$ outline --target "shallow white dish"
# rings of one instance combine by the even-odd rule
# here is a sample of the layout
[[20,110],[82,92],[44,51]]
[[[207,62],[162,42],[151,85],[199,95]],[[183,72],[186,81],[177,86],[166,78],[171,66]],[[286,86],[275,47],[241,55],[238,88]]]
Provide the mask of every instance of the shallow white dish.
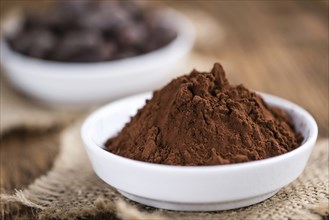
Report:
[[[194,39],[194,29],[190,21],[177,11],[169,9],[163,11],[161,15],[166,23],[177,32],[177,37],[170,43],[167,46],[146,54],[114,61],[91,63],[68,63],[42,60],[26,56],[13,51],[2,38],[0,43],[1,59],[1,64],[8,79],[17,89],[42,102],[57,107],[75,107],[86,106],[111,100],[121,97],[145,91],[149,91],[163,86],[172,79],[172,74],[178,70],[182,65],[193,45]],[[20,28],[21,18],[18,14],[10,17],[4,23],[2,29],[3,34],[11,34]]]
[[302,133],[304,140],[300,147],[288,153],[271,158],[257,161],[237,164],[194,167],[172,166],[148,163],[129,159],[113,154],[102,149],[106,140],[110,137],[115,135],[144,104],[146,99],[151,97],[151,93],[145,93],[120,100],[107,105],[98,110],[89,116],[84,123],[81,130],[82,137],[89,157],[96,174],[107,183],[115,188],[126,197],[143,204],[164,209],[188,211],[205,211],[233,209],[250,205],[260,202],[274,195],[279,190],[293,181],[300,175],[305,167],[316,140],[318,131],[316,123],[312,116],[302,108],[286,100],[270,95],[260,93],[266,102],[270,105],[276,106],[284,110],[291,116],[298,131]]

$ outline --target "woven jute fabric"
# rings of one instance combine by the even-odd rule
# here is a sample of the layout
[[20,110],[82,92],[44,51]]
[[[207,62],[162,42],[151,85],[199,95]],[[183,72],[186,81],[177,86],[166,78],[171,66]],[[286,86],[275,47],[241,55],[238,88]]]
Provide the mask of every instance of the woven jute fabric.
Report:
[[329,214],[328,177],[329,179],[328,160],[328,138],[317,143],[306,168],[302,175],[291,184],[279,191],[276,195],[261,203],[244,208],[229,211],[211,212],[179,212],[163,210],[147,207],[128,200],[123,197],[113,188],[105,183],[97,177],[93,171],[84,149],[80,136],[80,129],[81,123],[78,123],[65,129],[61,135],[60,144],[60,152],[53,167],[46,175],[39,178],[24,190],[18,191],[13,195],[1,195],[1,202],[7,204],[20,204],[24,206],[32,207],[39,210],[38,217],[46,219],[51,217],[64,218],[72,218],[97,215],[101,213],[112,214],[122,219],[242,219],[320,219]]

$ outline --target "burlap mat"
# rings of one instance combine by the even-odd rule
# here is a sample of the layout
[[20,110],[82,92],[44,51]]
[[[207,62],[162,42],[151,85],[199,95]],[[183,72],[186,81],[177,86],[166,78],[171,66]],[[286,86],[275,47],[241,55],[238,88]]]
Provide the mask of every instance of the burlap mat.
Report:
[[276,195],[262,203],[245,208],[229,211],[196,213],[194,212],[178,212],[162,210],[146,207],[130,201],[124,198],[111,187],[98,178],[93,171],[80,138],[80,122],[68,128],[61,133],[60,152],[53,167],[46,175],[39,178],[26,189],[21,191],[17,191],[15,195],[1,195],[1,201],[8,204],[12,202],[22,204],[40,210],[37,217],[44,218],[56,217],[61,218],[72,218],[97,215],[101,213],[112,214],[124,219],[230,219],[320,219],[324,216],[329,214],[328,201],[328,138],[317,143],[307,167],[303,173],[298,179],[288,186],[281,190]]

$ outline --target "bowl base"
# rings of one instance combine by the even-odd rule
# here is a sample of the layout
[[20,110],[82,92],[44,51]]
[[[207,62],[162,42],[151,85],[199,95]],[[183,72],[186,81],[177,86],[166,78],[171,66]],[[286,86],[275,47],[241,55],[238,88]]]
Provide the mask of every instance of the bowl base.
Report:
[[130,194],[119,190],[120,193],[127,198],[136,202],[149,206],[157,208],[172,210],[179,211],[216,211],[234,209],[249,206],[263,201],[271,197],[279,191],[279,190],[274,191],[269,193],[258,196],[240,200],[226,202],[212,203],[181,203],[162,201],[150,199]]

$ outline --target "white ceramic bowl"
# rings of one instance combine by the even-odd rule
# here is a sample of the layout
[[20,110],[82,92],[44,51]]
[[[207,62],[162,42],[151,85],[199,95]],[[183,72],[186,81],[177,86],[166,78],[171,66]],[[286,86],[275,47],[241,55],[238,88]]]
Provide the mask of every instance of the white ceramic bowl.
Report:
[[[161,15],[165,22],[176,31],[178,36],[170,43],[166,46],[155,51],[146,54],[114,61],[91,63],[68,63],[42,60],[22,55],[12,50],[2,37],[0,48],[1,50],[1,63],[5,71],[4,72],[9,80],[16,88],[39,101],[54,106],[63,107],[87,106],[92,104],[104,102],[128,95],[135,94],[140,92],[153,90],[162,86],[172,79],[172,74],[179,69],[182,65],[193,45],[194,39],[194,29],[191,23],[181,14],[176,11],[169,9],[165,9]],[[18,15],[9,17],[3,26],[3,30],[4,34],[11,34],[19,28],[21,21]]]
[[81,132],[89,158],[97,175],[108,184],[114,187],[122,194],[128,198],[143,204],[155,207],[174,210],[197,211],[223,210],[243,207],[260,202],[272,196],[282,188],[290,183],[300,175],[305,167],[317,137],[317,125],[312,116],[302,108],[288,101],[271,95],[261,94],[265,101],[270,105],[279,107],[288,113],[292,118],[297,130],[302,133],[304,140],[300,147],[288,153],[268,159],[237,164],[193,167],[173,166],[148,163],[129,159],[113,154],[102,149],[105,142],[108,138],[114,136],[144,104],[146,99],[151,97],[150,92],[140,95],[129,97],[107,105],[90,115],[83,124]]

